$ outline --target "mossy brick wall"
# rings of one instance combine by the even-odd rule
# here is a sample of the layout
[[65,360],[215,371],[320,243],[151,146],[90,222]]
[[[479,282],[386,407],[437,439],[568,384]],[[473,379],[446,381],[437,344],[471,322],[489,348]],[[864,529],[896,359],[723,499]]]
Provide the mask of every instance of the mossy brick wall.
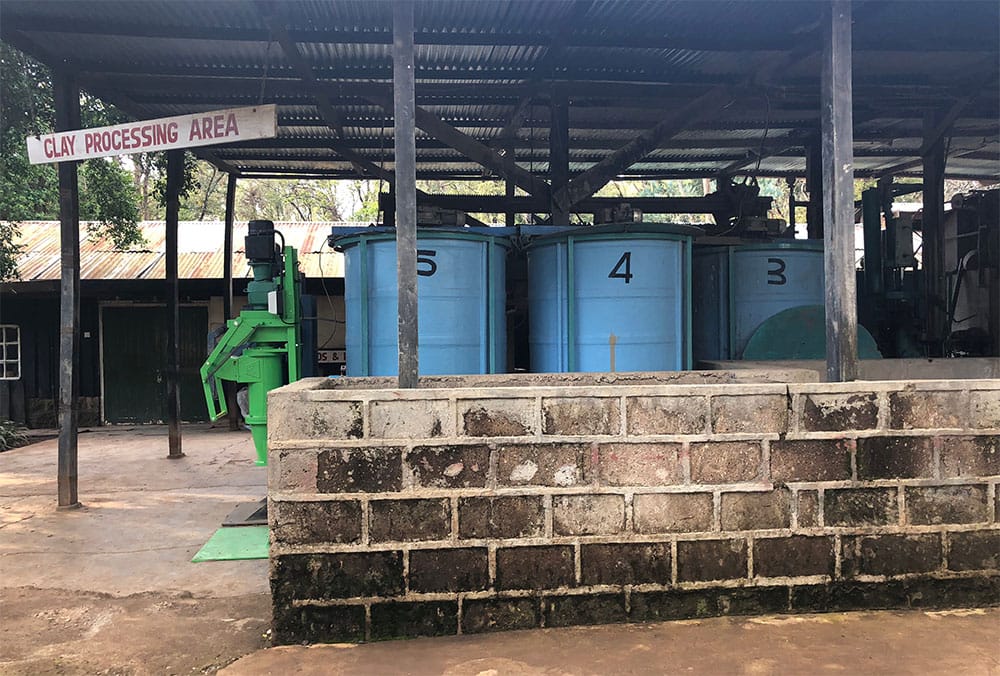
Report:
[[729,385],[631,385],[491,387],[480,377],[473,388],[451,387],[412,390],[331,388],[330,381],[307,381],[273,392],[269,402],[271,566],[275,637],[279,641],[355,641],[421,635],[741,614],[905,607],[920,608],[997,604],[1000,594],[1000,380]]

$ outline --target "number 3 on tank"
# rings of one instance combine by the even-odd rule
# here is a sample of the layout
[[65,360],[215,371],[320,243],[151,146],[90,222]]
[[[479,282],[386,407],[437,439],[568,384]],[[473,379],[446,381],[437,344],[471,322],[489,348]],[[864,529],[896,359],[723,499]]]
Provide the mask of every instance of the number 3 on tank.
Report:
[[785,260],[773,257],[768,259],[768,263],[776,267],[767,271],[767,284],[772,285],[785,285],[787,281],[787,277],[783,274],[786,268]]
[[614,279],[624,279],[626,284],[630,283],[630,281],[634,276],[631,272],[631,251],[625,251],[617,262],[607,277]]

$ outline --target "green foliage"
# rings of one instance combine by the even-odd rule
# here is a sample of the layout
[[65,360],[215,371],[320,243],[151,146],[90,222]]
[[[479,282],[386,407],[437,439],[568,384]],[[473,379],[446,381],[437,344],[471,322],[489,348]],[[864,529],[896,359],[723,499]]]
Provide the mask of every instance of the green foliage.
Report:
[[[179,196],[182,203],[191,197],[193,193],[201,187],[197,176],[198,162],[197,158],[189,152],[183,152],[183,166],[182,183],[179,190]],[[154,155],[153,163],[156,169],[153,192],[157,202],[160,206],[166,208],[166,194],[167,152],[162,152]]]
[[80,212],[82,220],[94,221],[87,228],[92,235],[110,238],[115,249],[122,250],[145,241],[138,224],[139,216],[138,206],[139,194],[130,174],[113,158],[98,158],[84,162],[80,176],[83,187],[81,191]]
[[29,135],[51,132],[54,117],[51,92],[51,77],[44,67],[5,43],[0,43],[0,163],[0,220],[12,222],[35,219],[52,219],[58,216],[57,174],[54,165],[33,165],[28,162],[25,139]]
[[16,260],[24,248],[16,242],[21,232],[16,223],[12,222],[0,221],[0,282],[20,280],[20,275],[17,268]]
[[9,420],[0,420],[0,452],[10,450],[27,444],[28,438],[23,427]]

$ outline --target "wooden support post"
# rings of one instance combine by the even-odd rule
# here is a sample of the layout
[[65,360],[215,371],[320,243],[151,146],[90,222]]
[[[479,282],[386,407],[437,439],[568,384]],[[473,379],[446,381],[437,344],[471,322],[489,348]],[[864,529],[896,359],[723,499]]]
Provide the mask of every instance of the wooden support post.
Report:
[[393,72],[395,179],[398,306],[398,384],[400,388],[415,388],[418,383],[418,328],[416,210],[415,94],[415,82],[413,36],[413,3],[409,0],[398,0],[393,5]]
[[850,0],[835,0],[824,10],[821,91],[821,126],[824,194],[823,205],[825,227],[824,250],[826,300],[826,346],[827,380],[834,382],[851,381],[857,378],[857,312],[854,249],[855,244],[854,227],[851,6]]
[[[58,423],[59,427],[57,483],[58,507],[62,509],[80,508],[78,497],[78,454],[80,306],[79,200],[77,162],[63,162],[58,164],[61,266],[60,303],[59,382]],[[55,71],[53,79],[56,132],[80,128],[79,89],[72,77]]]
[[[223,272],[224,280],[223,300],[224,322],[234,318],[233,307],[233,239],[235,200],[237,177],[233,172],[228,175],[225,203],[225,219]],[[230,381],[221,381],[222,395],[226,398],[228,424],[231,431],[240,430],[241,414],[236,396],[237,389],[236,384]]]
[[[567,98],[562,96],[552,98],[550,102],[549,173],[552,194],[554,194],[565,186],[569,180],[569,110]],[[551,204],[551,225],[569,225],[569,211],[554,200],[550,200]]]
[[[515,227],[516,223],[516,212],[511,208],[507,208],[505,212],[505,223],[506,227]],[[511,198],[515,196],[516,188],[515,183],[509,178],[505,178],[505,197]],[[516,159],[516,148],[514,142],[509,142],[506,147],[506,154],[513,159]]]
[[797,203],[795,195],[796,179],[795,177],[790,176],[786,178],[786,184],[789,190],[788,207],[789,214],[788,223],[788,234],[789,238],[794,238],[795,234],[796,220],[796,211]]
[[224,319],[228,320],[233,318],[233,239],[235,196],[236,191],[237,177],[234,173],[228,176],[225,206],[224,259],[223,263],[224,291],[223,299]]
[[806,145],[806,189],[808,193],[807,214],[806,218],[807,224],[807,238],[812,239],[822,239],[824,235],[824,191],[823,176],[822,145],[819,137]]
[[179,193],[183,182],[184,160],[184,150],[169,150],[167,154],[165,240],[165,257],[167,312],[167,345],[166,390],[168,437],[168,459],[183,458],[180,423],[179,372],[179,304],[178,249]]
[[947,286],[944,269],[944,175],[946,163],[944,134],[937,134],[935,130],[939,128],[940,115],[928,111],[924,119],[924,137],[929,143],[924,144],[925,152],[922,157],[923,181],[922,195],[923,199],[922,218],[923,248],[922,256],[926,312],[925,335],[930,351],[928,356],[935,357],[942,356],[942,344],[947,332],[946,306]]

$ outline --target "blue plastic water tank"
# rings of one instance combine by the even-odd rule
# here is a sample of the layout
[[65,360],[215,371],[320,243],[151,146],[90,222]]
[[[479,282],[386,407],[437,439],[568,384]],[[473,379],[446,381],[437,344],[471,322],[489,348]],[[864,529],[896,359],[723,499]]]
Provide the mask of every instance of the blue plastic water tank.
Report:
[[784,240],[731,246],[696,247],[693,256],[693,321],[694,355],[696,360],[719,360],[742,359],[748,341],[761,324],[771,317],[789,308],[824,304],[824,265],[822,240]]
[[690,261],[692,236],[699,232],[696,228],[666,224],[637,223],[580,228],[536,239],[528,247],[529,340],[532,372],[588,372],[674,370],[690,368]]
[[[508,244],[506,239],[457,229],[419,228],[417,233],[418,255],[418,351],[420,375],[484,374],[506,371],[505,264]],[[361,233],[338,239],[335,246],[345,254],[346,370],[348,376],[393,376],[398,374],[397,266],[394,228],[373,228]]]

